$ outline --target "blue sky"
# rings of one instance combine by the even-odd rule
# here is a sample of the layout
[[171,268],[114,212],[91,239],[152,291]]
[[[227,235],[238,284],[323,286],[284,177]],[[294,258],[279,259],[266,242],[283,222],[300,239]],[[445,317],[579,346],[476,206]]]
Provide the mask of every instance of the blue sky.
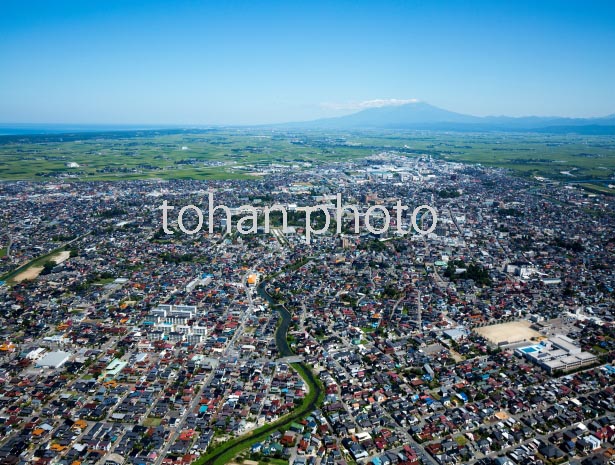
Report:
[[140,1],[1,1],[0,6],[0,122],[147,124],[245,124],[304,120],[353,112],[376,100],[385,105],[390,99],[419,99],[453,111],[474,114],[596,116],[615,113],[615,2],[521,1],[325,1]]

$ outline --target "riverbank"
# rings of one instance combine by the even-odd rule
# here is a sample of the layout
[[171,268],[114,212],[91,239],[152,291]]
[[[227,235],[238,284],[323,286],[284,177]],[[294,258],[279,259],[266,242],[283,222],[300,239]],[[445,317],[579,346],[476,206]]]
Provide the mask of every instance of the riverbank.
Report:
[[[289,428],[292,423],[302,419],[321,404],[324,399],[324,387],[306,363],[291,363],[291,367],[295,370],[308,386],[308,391],[300,406],[288,414],[274,422],[256,429],[245,435],[226,442],[216,447],[195,461],[192,465],[222,465],[228,463],[236,456],[255,443],[264,440],[272,433],[277,430],[284,431]],[[281,304],[275,304],[272,298],[264,289],[265,281],[257,289],[258,293],[269,302],[272,309],[280,314],[280,319],[275,336],[276,344],[280,357],[285,357],[295,355],[288,343],[287,336],[292,317],[289,311]]]
[[32,259],[0,277],[0,281],[4,281],[11,284],[17,283],[24,280],[36,278],[44,268],[45,264],[51,261],[55,264],[61,263],[70,257],[71,244],[90,234],[91,230],[66,242],[58,247],[43,255]]
[[64,245],[44,255],[38,257],[20,266],[16,269],[8,273],[0,278],[2,280],[11,283],[18,283],[25,280],[36,279],[43,269],[45,264],[51,261],[55,263],[59,263],[55,258],[62,258],[60,262],[69,257],[64,254],[69,254]]

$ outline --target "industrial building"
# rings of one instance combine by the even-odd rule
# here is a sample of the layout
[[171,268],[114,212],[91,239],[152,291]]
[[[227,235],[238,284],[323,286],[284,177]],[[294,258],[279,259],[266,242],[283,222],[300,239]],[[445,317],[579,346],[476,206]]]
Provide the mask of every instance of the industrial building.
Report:
[[55,369],[60,367],[64,365],[68,361],[72,354],[68,352],[58,351],[50,352],[42,358],[36,362],[36,367],[43,368],[51,368]]

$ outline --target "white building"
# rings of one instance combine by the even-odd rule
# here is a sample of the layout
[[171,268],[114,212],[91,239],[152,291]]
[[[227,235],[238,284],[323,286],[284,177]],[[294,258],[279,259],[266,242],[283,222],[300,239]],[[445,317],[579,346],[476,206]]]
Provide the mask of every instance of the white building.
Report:
[[40,368],[51,368],[56,369],[64,365],[70,358],[72,354],[68,352],[58,351],[54,352],[50,352],[41,359],[37,361],[36,366]]

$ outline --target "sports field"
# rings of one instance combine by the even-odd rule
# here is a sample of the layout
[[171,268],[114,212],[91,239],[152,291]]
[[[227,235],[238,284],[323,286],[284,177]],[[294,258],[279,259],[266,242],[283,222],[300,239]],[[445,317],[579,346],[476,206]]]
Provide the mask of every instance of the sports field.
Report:
[[541,338],[543,335],[531,328],[531,323],[528,321],[516,321],[507,323],[500,324],[476,328],[475,331],[493,344],[500,345],[510,344],[525,341],[530,341],[534,338]]

